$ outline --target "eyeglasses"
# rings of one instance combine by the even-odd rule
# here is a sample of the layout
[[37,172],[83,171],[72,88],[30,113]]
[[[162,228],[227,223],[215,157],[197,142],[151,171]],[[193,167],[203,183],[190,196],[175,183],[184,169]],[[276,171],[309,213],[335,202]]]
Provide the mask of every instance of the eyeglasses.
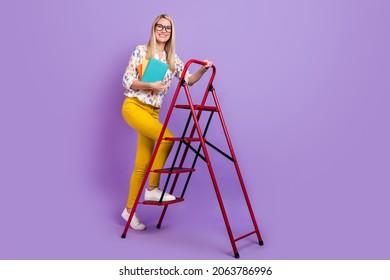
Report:
[[160,24],[156,24],[155,27],[157,31],[161,31],[165,30],[167,33],[171,33],[172,29],[172,27],[170,26],[165,26]]

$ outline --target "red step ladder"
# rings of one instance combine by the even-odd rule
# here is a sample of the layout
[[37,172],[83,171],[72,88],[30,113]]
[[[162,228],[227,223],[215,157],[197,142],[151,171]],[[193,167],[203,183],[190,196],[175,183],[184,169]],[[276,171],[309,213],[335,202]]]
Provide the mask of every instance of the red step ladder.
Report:
[[[236,157],[231,142],[217,97],[215,89],[212,84],[216,73],[216,66],[212,66],[213,71],[212,73],[202,100],[199,105],[194,105],[190,94],[189,87],[184,78],[189,67],[192,63],[206,65],[201,61],[193,59],[188,61],[185,65],[169,109],[161,132],[153,153],[134,205],[121,237],[125,238],[130,225],[130,222],[136,210],[137,204],[164,206],[156,228],[160,228],[167,209],[168,205],[178,203],[184,201],[184,195],[198,159],[201,158],[207,165],[222,214],[234,254],[235,258],[239,258],[236,242],[251,235],[256,234],[260,246],[262,246],[263,242],[246,189]],[[246,204],[253,224],[253,231],[238,237],[234,237],[232,231],[221,196],[216,178],[209,156],[207,146],[212,148],[234,163],[235,168]],[[171,167],[157,170],[151,170],[155,158],[174,108],[189,110],[190,112],[183,133],[181,137],[172,137],[163,139],[179,142]],[[162,195],[159,201],[139,201],[150,172],[167,174],[167,178],[165,182]],[[212,117],[216,112],[219,117],[229,149],[230,155],[224,152],[205,139]],[[173,201],[163,202],[162,198],[167,190],[172,175],[175,175],[168,193],[172,194],[174,190],[180,174],[187,173],[187,178],[180,197]],[[181,88],[184,88],[188,103],[184,105],[178,105],[176,104]],[[195,157],[190,168],[183,166],[189,150],[195,153]],[[209,112],[209,117],[202,133],[199,121],[203,111]],[[206,102],[211,92],[213,98],[214,106],[208,106]],[[185,147],[178,165],[177,163],[183,144]],[[186,136],[190,126],[191,120],[193,124],[188,136]],[[199,143],[196,149],[190,144]]]

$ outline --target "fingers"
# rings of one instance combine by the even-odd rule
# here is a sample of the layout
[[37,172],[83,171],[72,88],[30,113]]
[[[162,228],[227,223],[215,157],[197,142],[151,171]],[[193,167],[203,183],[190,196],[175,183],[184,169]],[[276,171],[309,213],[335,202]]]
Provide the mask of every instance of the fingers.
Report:
[[153,93],[154,93],[158,92],[156,93],[162,92],[165,88],[164,83],[163,81],[160,81],[152,83],[153,85]]
[[164,90],[164,83],[161,81],[159,85],[159,90],[162,91]]
[[202,61],[206,63],[207,64],[203,66],[207,69],[209,68],[214,64],[212,62],[206,59],[207,60]]

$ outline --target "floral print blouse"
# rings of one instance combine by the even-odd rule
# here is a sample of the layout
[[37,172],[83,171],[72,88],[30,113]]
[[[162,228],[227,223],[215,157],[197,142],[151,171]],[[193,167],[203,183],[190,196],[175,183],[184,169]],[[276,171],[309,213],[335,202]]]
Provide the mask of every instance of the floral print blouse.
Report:
[[[145,104],[147,104],[157,108],[161,107],[163,101],[163,97],[167,94],[168,90],[174,75],[179,79],[182,74],[184,64],[176,54],[175,56],[175,70],[174,74],[169,68],[163,80],[165,89],[161,92],[157,93],[152,93],[151,91],[135,90],[131,89],[131,86],[135,80],[138,80],[139,74],[137,70],[137,66],[139,66],[145,58],[147,49],[146,45],[138,45],[133,52],[131,56],[127,67],[125,72],[123,76],[122,84],[126,90],[124,94],[128,97],[134,98],[135,97]],[[166,63],[166,54],[164,51],[160,60]],[[187,71],[185,78],[187,82],[191,74]],[[155,58],[159,59],[157,51],[155,51]]]

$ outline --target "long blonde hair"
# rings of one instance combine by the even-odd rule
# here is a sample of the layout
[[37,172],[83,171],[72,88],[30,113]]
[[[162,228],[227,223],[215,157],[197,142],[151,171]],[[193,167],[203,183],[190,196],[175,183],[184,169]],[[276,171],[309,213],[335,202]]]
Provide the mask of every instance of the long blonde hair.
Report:
[[157,16],[155,20],[153,22],[151,29],[151,33],[147,47],[146,59],[149,59],[154,56],[154,51],[156,48],[157,42],[156,44],[155,27],[158,21],[162,18],[169,20],[171,24],[171,31],[169,40],[166,42],[165,47],[165,51],[167,55],[167,64],[168,64],[171,71],[174,72],[175,70],[175,30],[172,18],[168,15],[166,14],[162,14],[158,16]]

